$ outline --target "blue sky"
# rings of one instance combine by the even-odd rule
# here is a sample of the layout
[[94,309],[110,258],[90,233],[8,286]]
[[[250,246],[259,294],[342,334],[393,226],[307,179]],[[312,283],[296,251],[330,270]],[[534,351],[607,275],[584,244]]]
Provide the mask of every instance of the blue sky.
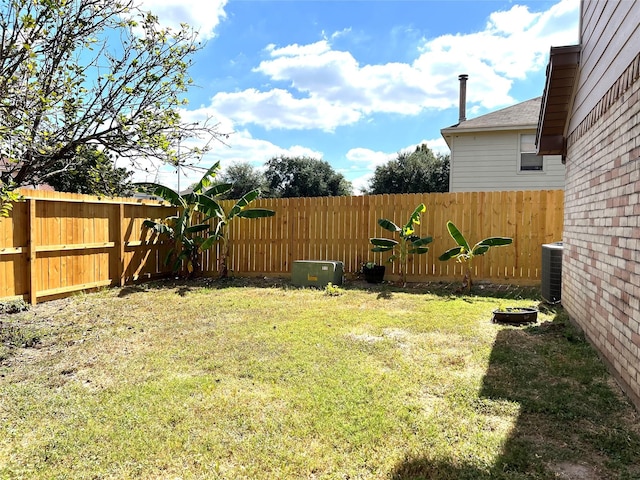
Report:
[[[170,26],[185,22],[196,28],[207,45],[195,55],[191,75],[197,86],[188,93],[189,105],[181,115],[190,121],[213,117],[223,132],[233,132],[225,145],[217,144],[199,165],[206,168],[219,159],[224,167],[236,162],[249,162],[258,168],[275,155],[306,155],[324,159],[358,188],[366,184],[376,167],[425,141],[434,151],[448,152],[439,130],[458,122],[458,74],[467,73],[467,119],[542,95],[549,47],[578,43],[579,0],[535,1],[452,0],[374,1],[164,0],[143,0],[142,6],[158,15],[161,23]],[[164,166],[157,178],[136,176],[136,180],[155,180],[176,188],[177,172]],[[182,188],[197,179],[200,174],[186,171],[181,174]]]

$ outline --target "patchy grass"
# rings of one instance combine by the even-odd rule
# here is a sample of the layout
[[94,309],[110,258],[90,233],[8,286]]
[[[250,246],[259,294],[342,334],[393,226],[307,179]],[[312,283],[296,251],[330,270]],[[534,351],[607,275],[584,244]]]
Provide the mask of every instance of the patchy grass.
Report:
[[477,296],[454,296],[444,289],[414,290],[341,288],[338,297],[320,290],[294,289],[284,284],[264,287],[233,280],[225,283],[153,284],[108,291],[45,304],[0,320],[41,339],[33,348],[18,347],[0,366],[0,478],[45,478],[394,479],[456,479],[639,478],[640,440],[637,415],[621,395],[590,346],[568,324],[562,310],[541,312],[538,326],[516,328],[491,324],[491,312],[501,304],[529,306],[536,301],[523,290],[515,296],[482,288]]

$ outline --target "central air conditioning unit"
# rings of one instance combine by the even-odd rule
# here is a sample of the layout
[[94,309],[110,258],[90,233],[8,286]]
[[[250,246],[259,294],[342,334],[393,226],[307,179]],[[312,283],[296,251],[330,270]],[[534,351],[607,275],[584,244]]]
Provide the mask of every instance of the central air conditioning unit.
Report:
[[561,297],[562,269],[563,242],[556,242],[542,245],[542,258],[541,281],[541,294],[543,299],[549,303],[556,303],[560,301]]

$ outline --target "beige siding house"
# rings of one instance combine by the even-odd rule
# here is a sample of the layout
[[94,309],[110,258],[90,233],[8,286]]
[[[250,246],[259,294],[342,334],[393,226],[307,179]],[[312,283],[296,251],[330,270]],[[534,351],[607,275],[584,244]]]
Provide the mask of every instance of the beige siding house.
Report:
[[583,0],[581,4],[581,45],[552,48],[537,137],[538,152],[565,155],[567,168],[564,218],[562,278],[562,303],[574,322],[580,326],[597,349],[635,405],[640,406],[640,2],[610,2]]
[[559,156],[536,156],[535,137],[540,112],[541,98],[539,97],[469,120],[465,120],[462,111],[460,124],[442,129],[441,133],[451,150],[450,165],[450,192],[475,191],[564,189],[565,168]]

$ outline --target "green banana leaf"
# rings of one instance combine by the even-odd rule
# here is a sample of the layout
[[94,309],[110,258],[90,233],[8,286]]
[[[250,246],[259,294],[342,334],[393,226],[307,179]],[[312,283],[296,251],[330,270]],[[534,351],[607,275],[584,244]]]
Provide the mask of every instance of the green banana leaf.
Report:
[[378,222],[379,226],[391,232],[397,232],[401,231],[400,227],[399,227],[394,223],[391,221],[387,219],[379,219]]
[[204,192],[204,196],[205,195],[209,197],[212,197],[224,194],[233,188],[233,184],[229,183],[223,183],[225,184],[220,184],[216,185],[209,189]]
[[202,232],[202,231],[209,230],[210,226],[209,224],[196,224],[198,225],[193,225],[186,228],[185,227],[184,233],[186,234]]
[[250,203],[257,198],[260,194],[260,189],[255,189],[248,192],[239,199],[227,215],[227,219],[229,220],[237,215]]
[[430,237],[426,237],[420,238],[417,239],[412,241],[411,244],[414,247],[418,247],[429,244],[433,241],[433,239],[430,235]]
[[396,246],[399,242],[395,240],[386,238],[371,238],[370,241],[373,245],[383,247],[390,247],[392,248]]
[[377,246],[373,248],[370,250],[373,252],[384,252],[389,251],[393,249],[393,246]]
[[214,199],[204,194],[199,196],[197,210],[203,213],[206,218],[210,218],[215,217],[220,219],[224,218],[224,211],[220,204]]
[[506,237],[491,237],[483,240],[476,245],[483,246],[501,246],[508,245],[512,243],[512,238]]
[[161,198],[167,201],[173,205],[178,206],[185,207],[186,203],[179,193],[172,189],[163,185],[155,183],[149,182],[134,183],[138,187],[138,191],[143,192],[149,190],[152,194]]
[[259,208],[252,208],[254,209],[243,210],[238,213],[237,216],[243,218],[263,218],[270,217],[275,215],[275,211],[267,209]]
[[472,255],[477,256],[483,255],[484,254],[489,250],[490,246],[488,245],[476,245],[472,251]]
[[451,236],[461,248],[462,246],[467,253],[471,250],[467,241],[465,238],[455,225],[451,221],[447,221],[447,228]]
[[204,174],[201,178],[199,182],[193,187],[193,192],[198,194],[202,193],[205,188],[212,184],[212,178],[216,176],[217,171],[220,167],[220,162],[218,161],[211,166]]
[[413,254],[423,254],[428,252],[429,251],[429,247],[418,247],[416,248],[412,248],[408,250],[408,253]]
[[148,228],[153,230],[159,234],[172,234],[173,230],[167,225],[163,223],[153,221],[148,219],[143,222],[143,227]]
[[457,256],[458,255],[464,250],[464,247],[460,246],[459,246],[451,248],[437,258],[441,261],[446,261]]
[[215,235],[206,238],[198,248],[202,251],[208,250],[213,244],[219,240],[219,236]]

